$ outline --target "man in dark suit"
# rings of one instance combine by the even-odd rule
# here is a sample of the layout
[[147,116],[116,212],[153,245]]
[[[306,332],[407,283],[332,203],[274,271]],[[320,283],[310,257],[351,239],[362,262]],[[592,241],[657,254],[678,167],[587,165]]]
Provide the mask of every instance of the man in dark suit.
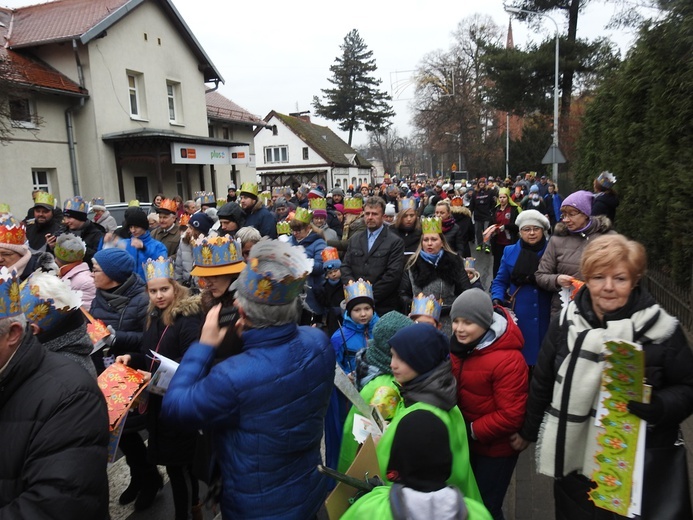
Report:
[[401,238],[384,226],[385,201],[379,197],[369,197],[364,204],[363,216],[366,226],[366,230],[353,236],[349,241],[347,249],[341,268],[343,283],[362,278],[372,284],[376,311],[380,317],[392,310],[401,310],[401,304],[398,294],[398,290],[404,267],[404,244]]

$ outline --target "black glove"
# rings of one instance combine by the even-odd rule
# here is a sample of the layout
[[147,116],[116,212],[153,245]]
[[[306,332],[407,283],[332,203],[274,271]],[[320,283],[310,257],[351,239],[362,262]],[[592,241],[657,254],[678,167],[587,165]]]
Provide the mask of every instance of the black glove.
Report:
[[499,306],[504,307],[506,306],[505,302],[504,302],[499,299],[493,299],[492,302],[494,306]]
[[650,424],[656,424],[663,418],[664,412],[664,405],[662,401],[659,397],[653,395],[649,404],[643,403],[636,401],[629,401],[627,407],[630,412]]

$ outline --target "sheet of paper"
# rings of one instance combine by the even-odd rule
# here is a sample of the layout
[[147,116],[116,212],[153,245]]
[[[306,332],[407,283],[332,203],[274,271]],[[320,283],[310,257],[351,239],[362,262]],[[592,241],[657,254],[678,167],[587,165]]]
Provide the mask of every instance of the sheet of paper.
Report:
[[154,351],[150,350],[155,360],[158,361],[159,365],[157,369],[153,374],[148,388],[150,393],[151,393],[163,396],[166,392],[175,373],[180,364]]

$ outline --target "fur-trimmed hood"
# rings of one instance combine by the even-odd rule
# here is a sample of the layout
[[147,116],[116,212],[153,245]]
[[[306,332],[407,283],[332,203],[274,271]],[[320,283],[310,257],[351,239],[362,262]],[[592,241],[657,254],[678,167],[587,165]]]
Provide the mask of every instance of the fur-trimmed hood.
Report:
[[467,276],[463,263],[458,255],[445,251],[443,255],[436,266],[426,261],[421,257],[417,259],[410,269],[415,284],[419,287],[425,287],[437,279],[443,280],[446,284],[455,285],[457,279],[461,276]]
[[[591,216],[591,222],[588,228],[583,232],[585,235],[602,234],[606,233],[612,230],[612,223],[607,217],[603,216]],[[554,235],[559,236],[567,236],[571,234],[563,222],[558,222],[555,227]]]
[[[201,299],[201,295],[188,296],[174,303],[171,309],[171,316],[173,320],[180,316],[184,316],[188,317],[203,313],[203,309]],[[150,302],[149,308],[151,313],[156,310],[156,309]]]
[[471,218],[472,216],[471,212],[467,207],[463,206],[451,206],[451,213],[454,214],[463,214]]

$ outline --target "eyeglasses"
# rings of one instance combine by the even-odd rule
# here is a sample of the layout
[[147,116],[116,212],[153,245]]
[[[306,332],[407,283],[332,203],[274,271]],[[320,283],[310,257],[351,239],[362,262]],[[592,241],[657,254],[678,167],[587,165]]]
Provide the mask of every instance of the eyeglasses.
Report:
[[543,229],[544,228],[531,226],[521,227],[520,231],[524,233],[539,233],[543,231]]

